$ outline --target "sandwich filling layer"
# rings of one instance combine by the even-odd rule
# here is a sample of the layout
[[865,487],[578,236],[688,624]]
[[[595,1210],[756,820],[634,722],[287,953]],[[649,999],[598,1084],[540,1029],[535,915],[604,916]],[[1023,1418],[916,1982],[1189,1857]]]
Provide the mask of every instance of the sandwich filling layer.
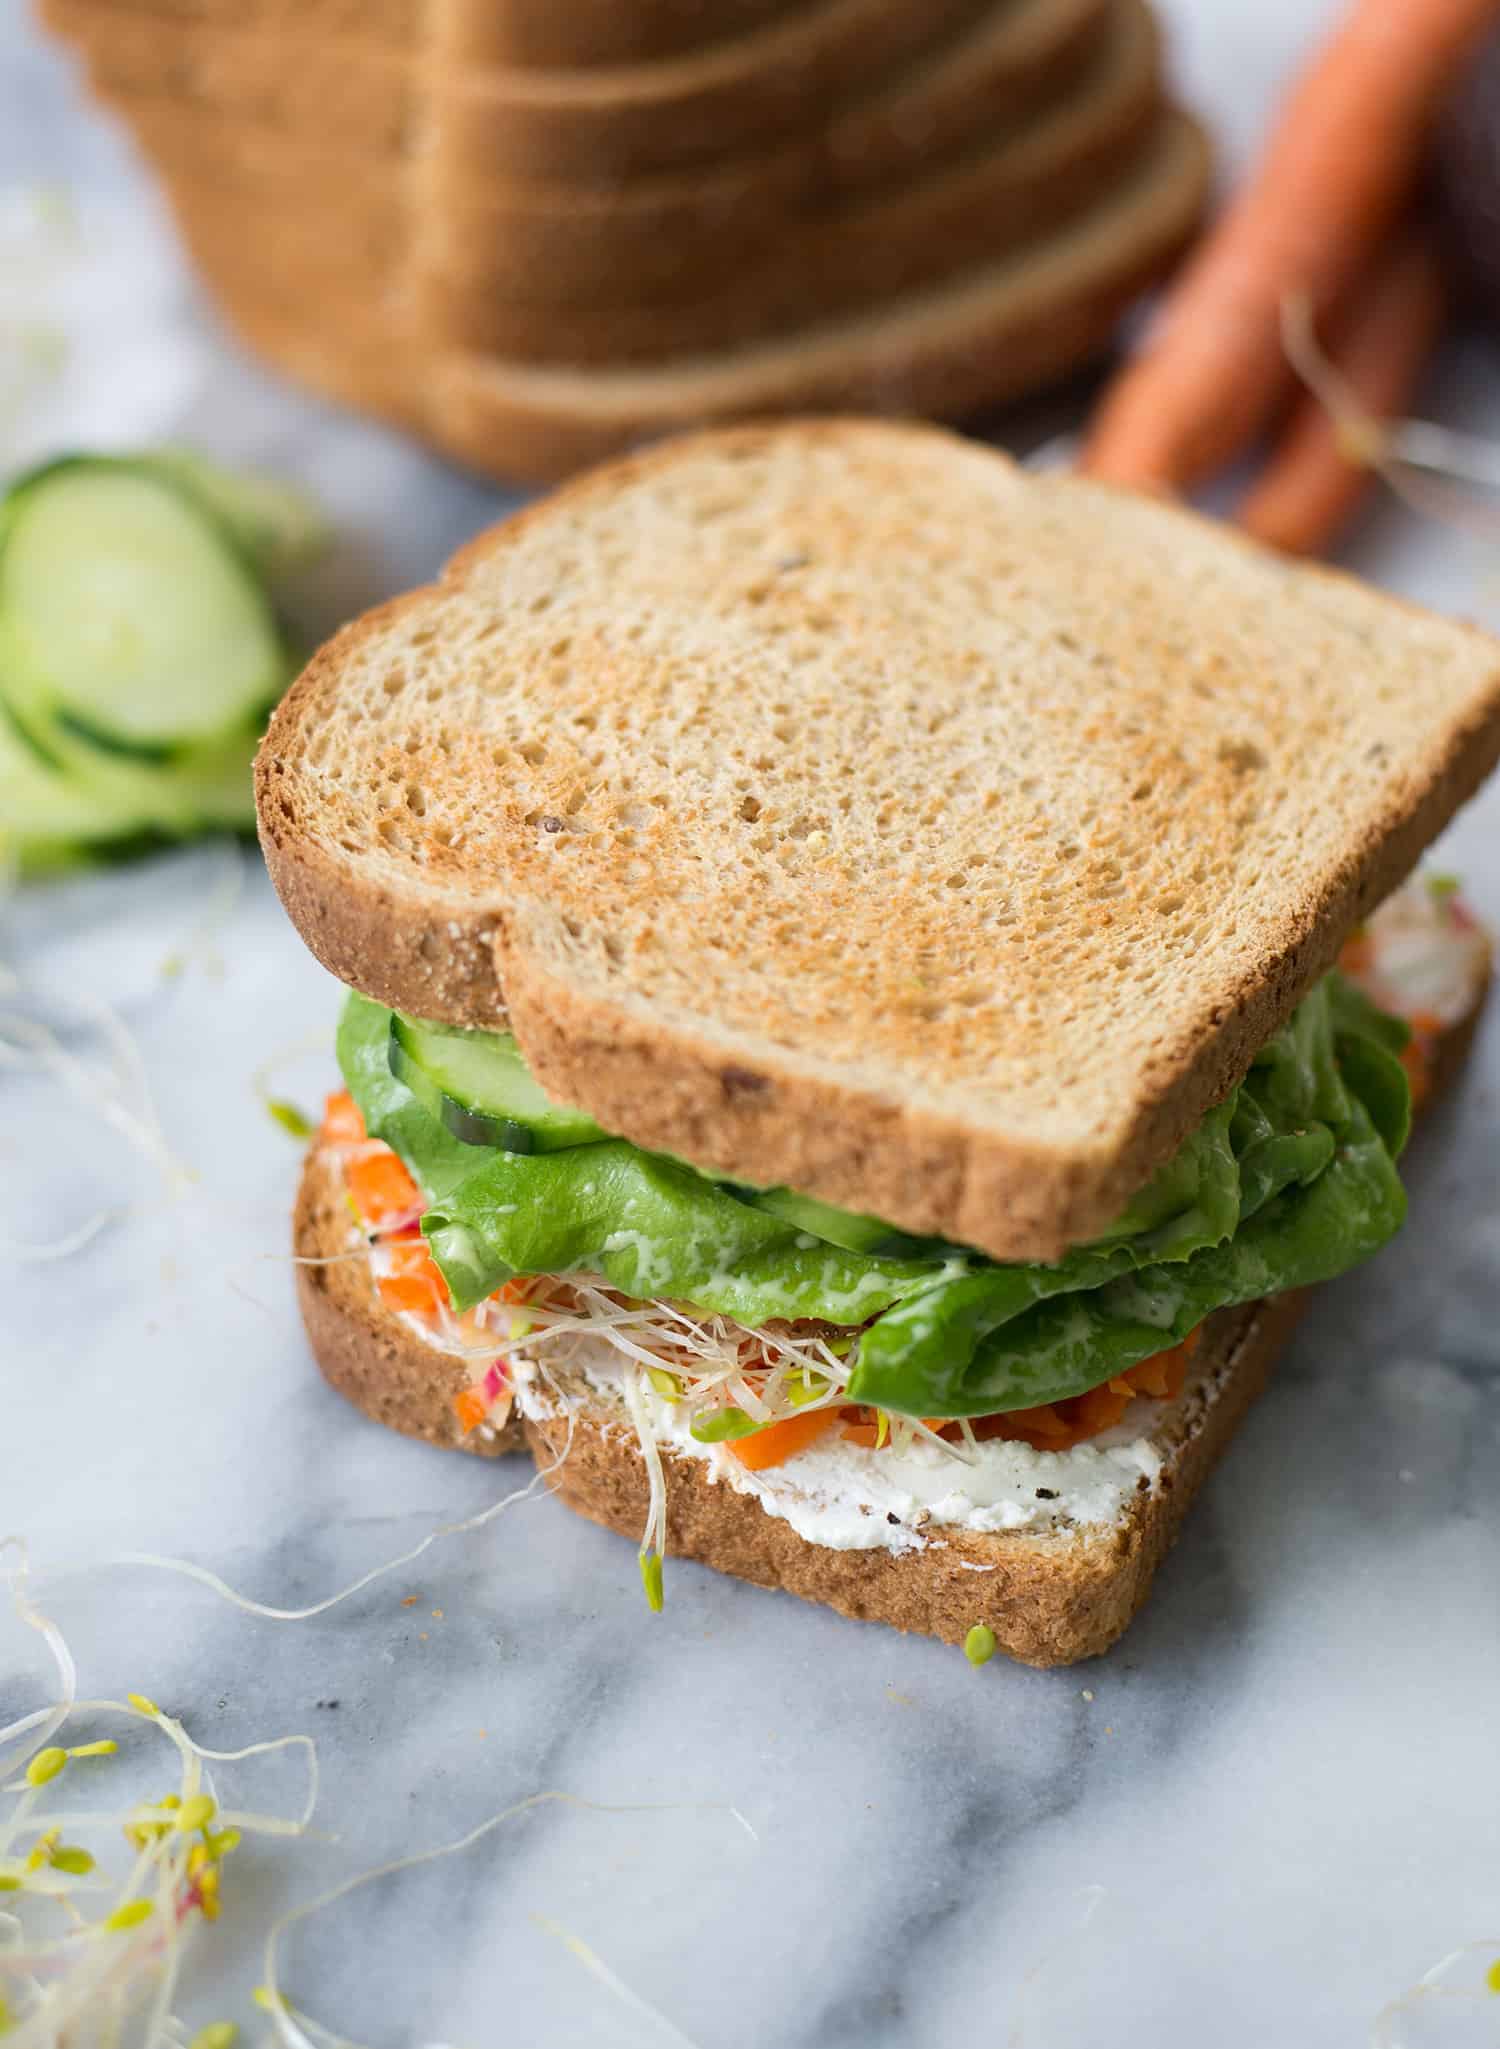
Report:
[[581,1384],[620,1403],[660,1484],[659,1447],[700,1459],[816,1543],[907,1548],[930,1525],[985,1529],[1105,1521],[1157,1470],[1150,1411],[1181,1392],[1200,1325],[1212,1311],[1332,1277],[1370,1255],[1398,1229],[1406,1208],[1396,1168],[1431,1039],[1465,1012],[1482,977],[1485,941],[1450,885],[1408,884],[1350,943],[1342,960],[1106,1235],[1049,1266],[1000,1265],[962,1247],[921,1242],[788,1191],[729,1187],[678,1161],[643,1152],[541,1096],[512,1043],[486,1034],[440,1034],[351,994],[338,1046],[349,1094],[332,1100],[324,1139],[342,1150],[350,1203],[369,1235],[380,1294],[430,1342],[471,1362],[471,1386],[457,1400],[464,1428],[502,1421],[513,1399],[538,1416],[564,1407]]

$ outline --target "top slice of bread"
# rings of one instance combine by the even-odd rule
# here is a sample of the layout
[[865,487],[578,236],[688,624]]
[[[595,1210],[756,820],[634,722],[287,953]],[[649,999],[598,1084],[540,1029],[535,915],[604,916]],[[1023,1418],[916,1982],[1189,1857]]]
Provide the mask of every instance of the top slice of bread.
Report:
[[755,1184],[784,1184],[1009,1258],[1049,1258],[1100,1230],[1226,1088],[1500,756],[1500,644],[1323,570],[1291,565],[1192,514],[1073,478],[1029,476],[1002,456],[934,429],[846,419],[709,432],[603,468],[478,539],[429,587],[357,620],[317,656],[276,713],[257,766],[261,834],[273,878],[304,939],[335,974],[388,1004],[459,1024],[511,1024],[544,1087],[632,1139]]

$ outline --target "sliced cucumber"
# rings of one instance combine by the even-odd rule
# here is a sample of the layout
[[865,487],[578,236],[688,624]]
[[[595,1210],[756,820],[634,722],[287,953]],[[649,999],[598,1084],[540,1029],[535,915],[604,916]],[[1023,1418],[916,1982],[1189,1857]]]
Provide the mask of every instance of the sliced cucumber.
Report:
[[150,464],[121,458],[74,458],[38,471],[11,490],[0,521],[0,669],[7,697],[32,728],[54,726],[87,745],[159,762],[248,723],[281,691],[289,664],[274,610],[254,564],[207,502]]
[[81,762],[70,753],[44,752],[9,715],[0,699],[0,850],[18,856],[25,871],[75,865],[95,855],[112,856],[160,845],[204,831],[247,830],[254,824],[252,776],[253,737],[247,735],[212,749],[199,749],[161,769],[121,757],[91,757]]
[[389,1046],[391,1070],[456,1137],[469,1144],[494,1146],[515,1153],[559,1151],[601,1139],[605,1134],[585,1112],[553,1102],[533,1078],[512,1036],[450,1028],[393,1014]]
[[35,842],[52,845],[112,839],[149,827],[155,815],[154,806],[114,792],[103,793],[72,780],[60,764],[50,764],[29,739],[0,709],[0,836],[7,844]]
[[[512,1036],[446,1027],[392,1013],[388,1052],[391,1070],[454,1136],[471,1145],[496,1147],[516,1154],[561,1151],[607,1136],[587,1113],[552,1101],[536,1082]],[[916,1243],[878,1218],[842,1210],[784,1188],[733,1187],[731,1192],[744,1201],[833,1246],[859,1253],[899,1253]]]
[[255,734],[184,758],[166,772],[190,809],[198,829],[252,831],[256,822],[253,776],[253,764],[257,741]]
[[893,1226],[869,1215],[844,1211],[786,1188],[747,1192],[745,1200],[822,1241],[861,1254],[893,1249],[905,1242],[902,1235]]
[[331,530],[321,509],[307,493],[283,481],[256,474],[230,473],[188,448],[164,447],[139,459],[141,463],[198,496],[221,519],[262,571],[270,576],[302,567],[322,554],[332,542]]
[[[184,750],[165,763],[151,763],[131,754],[96,748],[63,724],[43,725],[21,718],[0,689],[0,713],[13,740],[48,770],[52,805],[82,806],[96,821],[95,830],[82,833],[87,838],[117,838],[122,817],[175,836],[226,826],[238,831],[254,823],[252,763],[256,744],[256,731],[248,728],[219,740]],[[7,802],[0,796],[0,824],[9,823]],[[80,829],[69,824],[68,835]]]

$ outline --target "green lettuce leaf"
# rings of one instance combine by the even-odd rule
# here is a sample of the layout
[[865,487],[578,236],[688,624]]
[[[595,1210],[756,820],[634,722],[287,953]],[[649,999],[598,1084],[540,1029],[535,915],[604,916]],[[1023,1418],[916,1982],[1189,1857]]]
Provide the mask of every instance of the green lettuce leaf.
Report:
[[996,1264],[959,1248],[920,1246],[892,1231],[892,1251],[875,1254],[848,1246],[833,1212],[824,1237],[679,1163],[613,1138],[546,1154],[518,1155],[456,1141],[388,1070],[388,1011],[351,996],[340,1032],[340,1063],[369,1129],[401,1155],[431,1203],[422,1225],[457,1308],[471,1307],[513,1274],[595,1271],[627,1296],[672,1298],[753,1326],[795,1317],[864,1326],[848,1388],[851,1400],[917,1416],[976,1416],[1079,1394],[1185,1337],[1211,1311],[1331,1277],[1370,1255],[1401,1225],[1405,1199],[1393,1164],[1409,1128],[1409,1098],[1398,1054],[1406,1033],[1334,974],[1317,987],[1256,1059],[1240,1088],[1208,1115],[1105,1235],[1050,1265]]
[[[1182,1339],[1212,1311],[1333,1278],[1378,1250],[1404,1221],[1405,1201],[1388,1136],[1404,1132],[1408,1114],[1382,1124],[1352,1085],[1371,1057],[1382,1056],[1405,1092],[1405,1076],[1383,1029],[1373,1032],[1357,1006],[1343,1005],[1332,976],[1316,988],[1254,1065],[1229,1105],[1243,1188],[1239,1227],[1216,1243],[1199,1245],[1184,1262],[1136,1260],[1133,1270],[1101,1275],[1075,1266],[1076,1252],[1056,1267],[988,1268],[894,1309],[863,1335],[849,1389],[851,1399],[908,1413],[952,1417],[1033,1406],[1079,1394]],[[1016,1310],[1019,1276],[1036,1289],[1030,1301]],[[1076,1272],[1076,1287],[1049,1283]]]
[[494,1274],[598,1271],[620,1292],[637,1298],[672,1297],[755,1326],[773,1319],[819,1317],[838,1324],[860,1324],[945,1270],[939,1261],[874,1258],[835,1246],[749,1204],[677,1163],[615,1139],[548,1154],[489,1153],[483,1168],[428,1211],[422,1226],[457,1307],[465,1309],[494,1290]]

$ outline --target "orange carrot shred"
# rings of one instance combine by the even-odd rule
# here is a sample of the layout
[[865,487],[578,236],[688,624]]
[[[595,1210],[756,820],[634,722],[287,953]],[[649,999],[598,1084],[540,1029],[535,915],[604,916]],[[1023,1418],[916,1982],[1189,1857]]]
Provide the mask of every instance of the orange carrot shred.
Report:
[[377,1287],[382,1299],[389,1306],[398,1310],[416,1314],[424,1314],[436,1308],[439,1302],[430,1284],[424,1279],[399,1275],[386,1275],[377,1279]]
[[320,1136],[329,1144],[351,1144],[363,1141],[367,1134],[362,1116],[351,1094],[346,1090],[327,1095]]
[[761,1470],[782,1463],[815,1442],[840,1422],[840,1413],[831,1407],[792,1415],[770,1424],[750,1435],[730,1442],[727,1449],[749,1470]]
[[467,1387],[453,1397],[452,1406],[464,1435],[469,1434],[483,1422],[488,1411],[488,1406],[483,1395],[477,1387]]
[[1415,1038],[1409,1042],[1400,1055],[1401,1063],[1407,1075],[1413,1107],[1421,1106],[1430,1088],[1430,1075],[1428,1058],[1422,1044]]
[[442,1275],[433,1258],[427,1241],[419,1236],[411,1237],[402,1236],[389,1245],[389,1255],[392,1273],[425,1281],[435,1289],[446,1292]]
[[390,1272],[378,1279],[377,1287],[382,1297],[390,1306],[416,1313],[425,1313],[443,1306],[448,1300],[447,1287],[425,1241],[419,1237],[401,1237],[389,1245]]
[[388,1150],[356,1160],[349,1166],[347,1176],[349,1191],[360,1214],[374,1228],[420,1206],[420,1195],[415,1183],[398,1157]]

